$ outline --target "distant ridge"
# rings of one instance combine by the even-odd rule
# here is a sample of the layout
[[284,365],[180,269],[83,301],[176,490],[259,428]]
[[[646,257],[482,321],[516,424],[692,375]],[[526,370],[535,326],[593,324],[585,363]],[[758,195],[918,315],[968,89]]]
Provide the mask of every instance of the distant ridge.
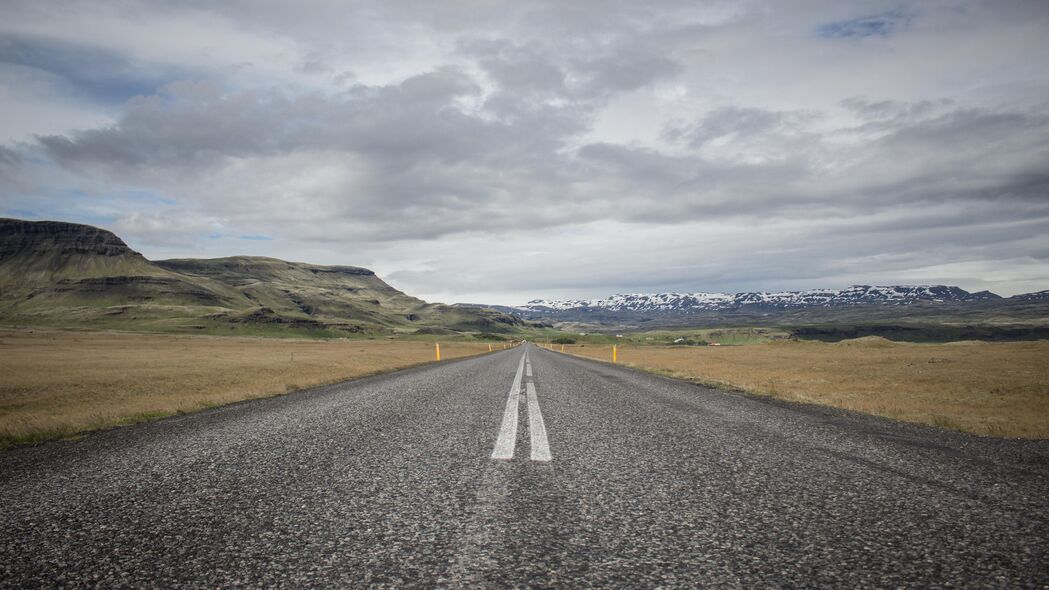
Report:
[[843,289],[815,289],[800,291],[721,293],[650,293],[620,294],[600,299],[533,300],[524,305],[501,309],[525,319],[582,331],[731,326],[792,326],[793,333],[833,337],[848,334],[852,337],[874,334],[925,341],[938,339],[1034,339],[1049,336],[1049,291],[1004,298],[988,291],[971,293],[956,286],[938,285],[907,285],[885,286],[856,285]]
[[577,300],[533,300],[516,309],[533,312],[582,310],[623,311],[655,313],[684,313],[700,311],[729,311],[747,308],[782,309],[812,307],[836,307],[877,304],[906,305],[921,302],[936,303],[995,300],[1002,298],[988,291],[970,293],[958,287],[941,285],[905,286],[878,286],[857,285],[844,289],[816,289],[801,291],[763,292],[745,292],[733,294],[700,292],[688,293],[619,294],[603,299]]
[[1011,300],[1024,301],[1049,301],[1049,289],[1037,292],[1017,295],[1010,297]]

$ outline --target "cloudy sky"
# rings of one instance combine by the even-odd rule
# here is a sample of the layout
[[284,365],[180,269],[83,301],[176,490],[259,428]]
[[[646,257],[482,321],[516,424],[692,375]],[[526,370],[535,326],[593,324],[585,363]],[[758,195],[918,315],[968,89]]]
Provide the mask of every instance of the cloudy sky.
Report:
[[152,259],[257,254],[307,262],[368,266],[402,290],[438,302],[521,303],[535,297],[602,296],[618,292],[776,290],[857,284],[944,283],[1008,295],[1049,288],[1049,3],[1042,1],[769,1],[696,2],[462,0],[276,2],[52,2],[0,0],[0,216],[75,221],[107,227]]

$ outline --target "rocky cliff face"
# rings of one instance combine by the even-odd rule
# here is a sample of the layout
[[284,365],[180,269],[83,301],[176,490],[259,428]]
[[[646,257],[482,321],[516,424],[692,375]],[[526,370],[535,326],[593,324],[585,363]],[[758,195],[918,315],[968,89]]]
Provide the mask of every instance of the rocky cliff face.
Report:
[[113,233],[102,229],[86,225],[47,221],[36,222],[12,219],[0,219],[0,287],[5,300],[39,295],[61,282],[67,283],[83,279],[96,279],[106,277],[148,277],[174,279],[172,274],[152,264]]
[[75,255],[119,256],[126,255],[138,255],[118,237],[110,231],[86,225],[48,221],[35,222],[15,219],[0,218],[0,260],[21,256],[40,256],[57,257]]

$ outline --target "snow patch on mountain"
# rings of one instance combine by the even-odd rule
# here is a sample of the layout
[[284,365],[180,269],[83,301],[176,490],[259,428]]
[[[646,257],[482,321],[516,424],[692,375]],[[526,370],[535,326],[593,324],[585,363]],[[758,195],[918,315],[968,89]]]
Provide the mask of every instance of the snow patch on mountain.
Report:
[[535,299],[516,309],[533,312],[583,310],[650,312],[677,312],[720,311],[752,307],[759,307],[780,309],[802,307],[831,307],[872,304],[906,305],[918,302],[953,302],[996,299],[1001,297],[989,292],[970,293],[957,287],[940,285],[906,286],[878,286],[857,285],[842,289],[814,289],[802,291],[723,293],[697,292],[693,293],[619,294],[603,299],[575,299],[553,300]]

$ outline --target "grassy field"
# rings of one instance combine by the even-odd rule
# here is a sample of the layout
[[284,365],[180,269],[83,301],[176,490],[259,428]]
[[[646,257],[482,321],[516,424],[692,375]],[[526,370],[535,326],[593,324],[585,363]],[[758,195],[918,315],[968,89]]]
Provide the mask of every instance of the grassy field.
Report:
[[[746,346],[693,347],[669,346],[620,346],[619,363],[715,386],[733,388],[789,400],[829,405],[902,420],[986,435],[1033,438],[1049,438],[1049,341],[988,343],[969,341],[941,344],[897,343],[875,337],[833,343],[788,341]],[[610,361],[610,346],[566,345],[565,352]]]
[[757,344],[790,338],[790,333],[781,329],[757,327],[727,327],[723,328],[658,330],[636,333],[625,334],[623,340],[628,344],[632,343],[653,344],[673,344],[676,339],[689,343],[711,343],[715,342],[727,345]]
[[[434,342],[389,340],[316,340],[154,335],[87,332],[0,331],[0,449],[22,443],[58,438],[87,431],[162,417],[246,399],[269,396],[304,388],[394,370],[434,360]],[[440,346],[443,360],[488,352],[488,342],[446,342]],[[498,349],[505,345],[497,341],[491,345]]]
[[549,343],[559,339],[568,339],[577,344],[594,345],[611,345],[617,343],[628,345],[670,345],[679,340],[688,344],[705,344],[713,342],[730,345],[756,344],[788,339],[792,336],[789,331],[779,328],[757,327],[722,327],[718,328],[681,328],[626,332],[617,337],[616,332],[586,332],[584,327],[574,331],[536,331],[526,335],[527,339],[537,343]]

